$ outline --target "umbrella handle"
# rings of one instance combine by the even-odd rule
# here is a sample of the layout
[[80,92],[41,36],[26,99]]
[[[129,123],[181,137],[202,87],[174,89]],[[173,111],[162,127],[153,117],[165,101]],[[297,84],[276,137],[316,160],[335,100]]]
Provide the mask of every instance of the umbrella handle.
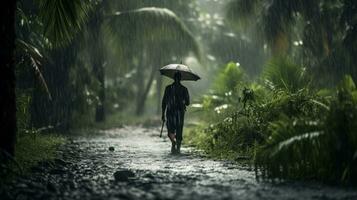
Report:
[[162,137],[162,134],[164,125],[164,121],[163,120],[162,125],[160,133],[160,136],[158,137]]

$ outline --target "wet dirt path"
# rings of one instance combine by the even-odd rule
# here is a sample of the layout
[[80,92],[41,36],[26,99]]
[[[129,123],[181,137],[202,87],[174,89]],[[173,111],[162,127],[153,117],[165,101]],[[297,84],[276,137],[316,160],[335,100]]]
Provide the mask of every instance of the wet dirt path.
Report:
[[[338,188],[309,183],[272,183],[256,180],[254,172],[247,167],[224,161],[216,161],[199,156],[192,149],[183,147],[181,155],[173,155],[169,154],[170,146],[169,140],[158,137],[159,128],[124,127],[100,132],[97,136],[89,138],[75,138],[59,149],[60,159],[56,159],[54,163],[44,163],[33,169],[31,176],[20,179],[6,189],[7,193],[2,193],[1,199],[126,199],[173,199],[177,200],[184,199],[296,199],[357,199],[357,190],[352,188]],[[109,151],[108,147],[114,147],[115,151]],[[116,181],[113,174],[118,172]]]

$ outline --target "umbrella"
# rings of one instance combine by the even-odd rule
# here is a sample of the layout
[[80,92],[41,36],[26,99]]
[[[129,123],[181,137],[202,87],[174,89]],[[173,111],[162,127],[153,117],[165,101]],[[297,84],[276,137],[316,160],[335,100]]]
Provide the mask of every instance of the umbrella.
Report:
[[163,75],[171,78],[174,79],[174,75],[176,72],[180,72],[181,74],[181,80],[191,80],[196,81],[200,79],[200,77],[191,70],[188,66],[181,64],[170,64],[161,68],[160,71],[161,75]]

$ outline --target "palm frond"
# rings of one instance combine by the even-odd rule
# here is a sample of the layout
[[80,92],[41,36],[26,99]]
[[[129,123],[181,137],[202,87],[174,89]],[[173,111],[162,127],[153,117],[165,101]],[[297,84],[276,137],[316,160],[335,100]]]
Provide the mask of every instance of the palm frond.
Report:
[[45,34],[51,41],[56,46],[66,45],[73,37],[74,33],[79,30],[80,30],[87,17],[90,8],[91,2],[90,0],[41,0],[39,2],[40,16],[44,25]]
[[[170,10],[165,8],[148,7],[122,12],[118,12],[107,16],[108,22],[110,24],[111,30],[116,37],[119,37],[120,41],[128,42],[132,45],[137,45],[140,47],[150,49],[152,44],[162,43],[165,47],[165,50],[181,53],[187,55],[191,50],[199,60],[201,56],[200,48],[195,38],[192,34],[176,14]],[[157,49],[152,49],[152,51],[157,51]]]
[[43,58],[42,54],[38,51],[38,49],[30,44],[25,42],[25,41],[18,39],[17,38],[16,43],[18,49],[24,58],[29,60],[28,61],[30,62],[33,69],[36,75],[36,76],[40,82],[42,87],[44,88],[47,94],[49,99],[52,100],[52,96],[48,88],[47,83],[40,69],[41,61],[42,57]]
[[16,41],[16,45],[18,46],[20,51],[24,53],[26,53],[28,54],[36,60],[39,60],[43,58],[42,54],[41,54],[37,48],[30,44],[20,39],[17,39]]
[[329,106],[328,106],[325,104],[317,100],[313,99],[311,99],[310,102],[315,104],[316,105],[317,105],[322,108],[323,108],[328,111],[330,110]]
[[309,85],[309,81],[304,68],[293,63],[289,59],[279,57],[281,58],[275,58],[270,61],[265,68],[263,72],[263,77],[270,85],[272,89],[277,90],[283,90],[289,92],[295,92]]
[[31,61],[31,63],[36,75],[39,80],[41,84],[45,90],[47,94],[49,99],[52,100],[52,96],[50,92],[46,82],[41,71],[39,67],[40,63],[33,58],[34,57],[29,57],[29,58]]
[[324,132],[320,131],[313,131],[315,132],[302,133],[304,134],[297,135],[280,142],[279,143],[277,146],[276,150],[270,155],[273,156],[274,156],[280,152],[283,151],[284,148],[289,148],[295,144],[303,141],[304,140],[310,140],[316,137],[318,137],[324,134]]

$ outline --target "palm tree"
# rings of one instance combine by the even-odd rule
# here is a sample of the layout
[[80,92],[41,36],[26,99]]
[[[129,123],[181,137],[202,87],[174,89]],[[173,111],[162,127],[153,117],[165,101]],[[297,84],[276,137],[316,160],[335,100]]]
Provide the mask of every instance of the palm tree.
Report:
[[[44,56],[39,59],[34,59],[37,66],[37,74],[40,74],[42,78],[41,84],[53,98],[49,99],[35,83],[33,93],[31,111],[31,122],[36,127],[41,127],[50,125],[61,124],[64,128],[68,128],[71,113],[73,113],[73,109],[68,98],[73,92],[69,84],[69,74],[70,66],[75,60],[77,53],[73,48],[77,45],[74,41],[87,19],[92,6],[92,2],[88,0],[82,1],[78,0],[32,1],[28,1],[20,0],[18,9],[23,14],[18,16],[19,23],[18,27],[20,35],[17,40],[21,40],[29,46],[33,46],[35,50]],[[25,22],[32,21],[29,23]]]
[[[17,1],[7,0],[5,2],[6,6],[1,6],[1,30],[2,36],[0,42],[2,47],[1,56],[0,90],[1,94],[0,105],[0,114],[1,112],[0,122],[2,130],[0,136],[0,145],[1,153],[5,153],[7,155],[13,156],[15,151],[16,131],[16,109],[15,86],[15,63],[14,59],[15,47],[15,21],[16,5]],[[80,27],[79,18],[83,16],[78,13],[83,13],[80,6],[83,1],[77,0],[45,0],[40,2],[40,10],[43,14],[43,18],[42,18],[46,25],[46,32],[54,35],[54,44],[58,44],[66,41],[70,41],[72,35],[72,31],[79,27]],[[26,48],[31,47],[26,42],[22,41],[20,47],[21,48]],[[50,23],[52,19],[56,19],[54,23]],[[52,16],[55,18],[49,19],[48,17]],[[63,18],[62,16],[69,16]],[[67,13],[67,15],[62,14]],[[23,51],[28,51],[28,49]]]

